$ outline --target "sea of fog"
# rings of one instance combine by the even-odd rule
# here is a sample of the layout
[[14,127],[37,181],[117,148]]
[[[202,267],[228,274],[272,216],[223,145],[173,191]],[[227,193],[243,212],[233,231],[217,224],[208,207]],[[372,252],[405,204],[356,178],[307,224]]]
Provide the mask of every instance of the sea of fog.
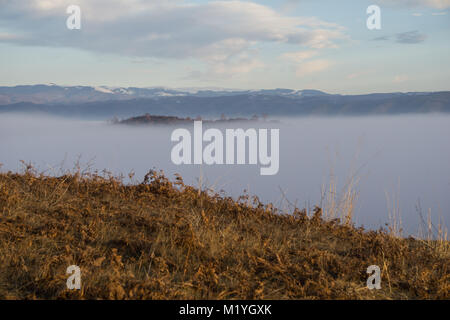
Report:
[[[249,195],[256,195],[264,202],[271,202],[281,209],[290,210],[295,203],[300,208],[323,204],[323,188],[328,189],[331,180],[336,181],[338,195],[350,179],[357,183],[356,188],[358,195],[354,218],[356,224],[375,229],[384,226],[389,220],[388,216],[389,208],[397,201],[405,234],[417,235],[421,222],[419,204],[425,219],[429,209],[436,225],[440,216],[449,227],[450,221],[450,115],[421,115],[323,118],[295,118],[279,119],[278,123],[259,123],[256,127],[278,128],[280,136],[280,162],[278,174],[271,176],[260,176],[260,165],[174,165],[171,160],[171,149],[176,143],[170,141],[171,134],[175,127],[133,127],[121,125],[112,125],[105,122],[72,120],[39,116],[1,114],[0,119],[0,171],[20,171],[24,169],[20,160],[33,163],[36,168],[49,174],[59,174],[60,170],[73,168],[79,158],[82,167],[101,170],[106,169],[115,174],[135,172],[134,182],[142,181],[145,174],[151,169],[163,170],[168,177],[173,178],[173,173],[180,173],[186,183],[210,188],[235,197],[242,195],[245,189]],[[242,128],[248,128],[250,124],[242,124]],[[192,131],[193,125],[185,127]],[[240,127],[235,124],[227,127]]]

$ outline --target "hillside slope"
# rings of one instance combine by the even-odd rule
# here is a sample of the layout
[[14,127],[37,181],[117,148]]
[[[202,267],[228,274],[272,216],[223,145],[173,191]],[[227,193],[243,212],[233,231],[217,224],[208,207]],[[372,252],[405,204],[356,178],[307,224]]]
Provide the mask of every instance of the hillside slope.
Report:
[[[283,215],[256,200],[244,197],[237,202],[227,197],[212,195],[183,184],[181,177],[172,183],[159,173],[149,172],[144,182],[126,186],[119,179],[102,177],[95,175],[68,174],[54,179],[28,171],[22,174],[0,173],[0,298],[75,299],[278,299],[392,299],[450,299],[450,278],[448,244],[394,238],[381,231],[366,231],[334,222],[326,222],[321,219],[321,210],[316,208],[314,215],[308,217],[305,211],[296,210],[292,216]],[[82,290],[66,290],[66,268],[74,264],[81,268]],[[371,265],[379,265],[382,270],[382,290],[368,290],[366,268]]]

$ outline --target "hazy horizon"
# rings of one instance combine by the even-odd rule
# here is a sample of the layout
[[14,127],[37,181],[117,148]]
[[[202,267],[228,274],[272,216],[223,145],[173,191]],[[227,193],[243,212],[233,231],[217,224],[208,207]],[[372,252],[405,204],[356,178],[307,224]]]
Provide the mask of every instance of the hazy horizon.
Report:
[[190,92],[195,92],[199,90],[220,91],[248,91],[271,90],[291,90],[295,91],[312,90],[319,91],[330,94],[345,95],[359,95],[391,93],[418,93],[425,92],[429,93],[436,92],[446,92],[450,91],[450,87],[441,90],[421,91],[413,91],[408,89],[401,91],[371,91],[355,93],[347,93],[329,92],[319,88],[287,87],[261,87],[249,89],[248,88],[226,87],[220,87],[200,86],[192,87],[188,86],[180,87],[159,85],[145,86],[135,86],[129,85],[117,86],[86,84],[82,85],[55,83],[18,83],[11,85],[2,85],[1,87],[7,87],[11,88],[23,86],[37,86],[41,85],[46,86],[71,87],[81,87],[104,88],[114,89],[125,88],[154,89],[160,88]]

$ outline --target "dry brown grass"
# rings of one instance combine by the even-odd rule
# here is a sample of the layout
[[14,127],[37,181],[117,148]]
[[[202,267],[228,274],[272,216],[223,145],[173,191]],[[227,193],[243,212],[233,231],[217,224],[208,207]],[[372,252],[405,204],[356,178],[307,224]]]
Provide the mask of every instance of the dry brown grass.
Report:
[[[244,198],[237,202],[230,198],[205,192],[183,184],[180,176],[172,183],[160,173],[150,172],[143,183],[126,185],[117,178],[78,173],[52,177],[33,173],[29,167],[26,173],[0,173],[0,298],[77,299],[343,299],[448,299],[450,287],[449,257],[428,242],[394,237],[383,231],[367,231],[355,228],[345,219],[345,223],[322,219],[321,210],[317,207],[313,216],[308,218],[305,210],[297,210],[291,215],[283,214],[257,200]],[[73,264],[80,266],[82,274],[82,290],[66,290],[66,268]],[[366,287],[367,267],[374,264],[382,269],[382,289],[370,291]],[[449,248],[447,242],[436,244],[441,248]]]

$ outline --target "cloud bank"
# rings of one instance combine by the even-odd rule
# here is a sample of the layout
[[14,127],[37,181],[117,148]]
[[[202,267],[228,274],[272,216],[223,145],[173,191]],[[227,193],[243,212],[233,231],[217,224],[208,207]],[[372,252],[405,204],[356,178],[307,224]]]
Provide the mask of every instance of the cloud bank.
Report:
[[[278,43],[315,49],[336,47],[338,42],[346,38],[343,27],[311,17],[294,17],[281,14],[266,6],[250,2],[232,1],[220,1],[198,4],[174,0],[156,0],[152,1],[134,0],[38,0],[21,1],[0,0],[0,29],[8,30],[8,36],[0,36],[0,41],[23,45],[79,48],[87,51],[116,54],[135,57],[146,57],[184,59],[198,59],[207,66],[207,73],[222,75],[248,72],[263,65],[258,59],[257,43]],[[80,5],[82,16],[82,30],[67,30],[65,22],[67,18],[66,9],[71,4]]]
[[398,6],[402,6],[413,7],[420,6],[433,8],[438,9],[443,9],[450,8],[450,0],[380,0],[378,1],[382,4],[386,4]]
[[[423,34],[416,30],[412,31],[409,31],[395,34],[394,36],[395,38],[395,42],[402,44],[415,44],[423,42],[427,39],[427,35]],[[392,36],[388,35],[384,36],[382,36],[371,39],[374,41],[387,41],[391,40]]]
[[396,42],[400,43],[409,44],[414,44],[422,42],[426,40],[427,36],[418,32],[419,31],[410,31],[408,32],[400,33],[396,35]]

